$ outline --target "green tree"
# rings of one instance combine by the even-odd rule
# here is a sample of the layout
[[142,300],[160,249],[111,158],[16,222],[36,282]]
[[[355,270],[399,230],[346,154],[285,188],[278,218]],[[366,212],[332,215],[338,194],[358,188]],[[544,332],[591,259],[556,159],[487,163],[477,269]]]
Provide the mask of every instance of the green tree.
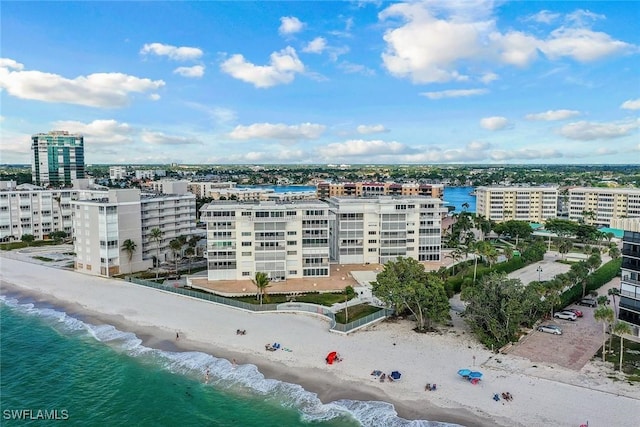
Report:
[[188,269],[188,273],[191,274],[191,268],[192,260],[195,255],[195,250],[194,248],[190,246],[185,250],[185,254],[188,258],[189,262]]
[[30,246],[34,241],[35,239],[34,235],[30,234],[23,234],[20,240]]
[[160,243],[162,240],[164,234],[161,229],[157,228],[153,228],[150,232],[149,239],[151,242],[155,242],[156,246],[156,280],[159,276],[160,258]]
[[430,274],[425,271],[424,266],[412,258],[399,257],[396,261],[391,261],[386,263],[382,272],[377,275],[376,280],[372,285],[373,295],[394,308],[397,314],[407,310],[413,315],[416,321],[416,330],[421,331],[430,328],[433,322],[439,322],[448,318],[450,307],[443,282],[434,274]]
[[493,273],[482,278],[478,284],[464,287],[460,297],[468,303],[464,313],[465,320],[470,326],[481,342],[488,346],[501,347],[510,342],[517,340],[518,333],[520,326],[525,320],[524,313],[531,305],[532,301],[526,301],[530,298],[540,298],[531,293],[526,291],[519,279],[510,279],[504,274]]
[[53,231],[55,232],[51,232],[49,235],[50,238],[53,239],[56,244],[60,243],[63,239],[67,237],[67,233],[64,231]]
[[613,259],[617,259],[620,257],[621,253],[620,249],[616,246],[612,246],[609,250],[609,256]]
[[254,283],[257,288],[258,292],[257,291],[257,296],[262,306],[263,299],[266,295],[266,289],[270,286],[269,279],[267,273],[261,272],[255,272]]
[[525,239],[529,238],[532,232],[531,227],[529,223],[525,221],[514,220],[510,220],[505,222],[497,224],[494,228],[494,231],[500,235],[509,237],[515,239],[517,248],[518,242],[520,238]]
[[126,239],[123,243],[120,249],[126,253],[127,253],[129,265],[129,273],[133,272],[131,267],[132,261],[133,256],[137,248],[137,244],[132,240],[130,239]]
[[567,253],[572,249],[573,245],[572,241],[570,239],[564,238],[559,242],[558,247],[558,252],[563,255],[563,259],[565,258]]
[[615,323],[612,333],[620,337],[620,351],[619,368],[619,372],[622,372],[623,361],[624,347],[624,334],[631,334],[631,329],[628,324],[624,322],[619,321]]
[[594,312],[594,316],[595,320],[602,323],[603,327],[603,336],[602,357],[602,361],[605,362],[606,350],[606,336],[607,328],[614,320],[614,313],[612,309],[603,305],[598,307]]
[[178,266],[179,259],[179,255],[183,246],[183,243],[181,243],[180,239],[176,238],[174,239],[173,239],[169,242],[169,246],[173,254],[174,259],[175,263],[175,273],[177,274],[179,273]]
[[617,306],[616,297],[620,295],[620,290],[617,288],[610,288],[609,290],[608,288],[607,294],[612,297],[614,305],[614,314],[616,317],[617,319],[617,313],[618,311]]

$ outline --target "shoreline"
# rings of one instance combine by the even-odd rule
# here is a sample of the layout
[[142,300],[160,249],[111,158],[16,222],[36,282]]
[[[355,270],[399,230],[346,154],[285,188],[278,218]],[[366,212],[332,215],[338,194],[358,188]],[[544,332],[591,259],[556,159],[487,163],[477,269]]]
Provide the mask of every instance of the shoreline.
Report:
[[[90,276],[2,257],[1,293],[14,292],[25,298],[59,307],[70,315],[94,324],[107,323],[122,331],[135,333],[145,346],[170,351],[200,351],[217,357],[257,366],[265,377],[299,385],[316,394],[323,403],[344,399],[364,401],[382,401],[392,404],[400,417],[410,420],[418,419],[469,426],[525,426],[536,425],[577,426],[588,419],[591,425],[633,425],[632,413],[636,407],[640,410],[637,388],[628,390],[607,378],[606,373],[589,371],[593,366],[578,372],[552,366],[537,366],[532,370],[530,361],[515,356],[496,355],[484,349],[462,329],[430,334],[416,334],[410,321],[385,322],[346,336],[329,332],[326,322],[316,317],[297,313],[251,313],[118,280]],[[463,380],[456,374],[459,368],[470,367],[472,356],[477,358],[476,366],[486,374],[476,387]],[[403,373],[402,381],[393,383],[380,383],[369,375],[374,368],[387,372],[398,369]],[[345,361],[327,366],[323,358],[331,350],[340,352]],[[515,399],[508,403],[491,401],[492,393],[510,391]],[[293,351],[265,352],[264,344],[276,341]],[[424,392],[426,382],[438,384],[438,392]],[[236,336],[236,329],[247,329],[247,336]],[[586,401],[597,402],[585,410],[582,405]],[[175,340],[175,332],[180,331],[180,341]]]
[[[445,410],[427,402],[417,402],[423,407],[419,410],[409,402],[396,401],[383,392],[356,381],[343,379],[331,372],[327,372],[320,369],[305,369],[302,374],[285,366],[260,358],[253,354],[229,350],[213,345],[200,342],[181,336],[179,340],[170,339],[173,332],[151,326],[144,326],[133,324],[122,317],[88,310],[76,303],[60,300],[54,297],[25,289],[16,284],[2,281],[0,287],[3,295],[14,298],[23,303],[32,301],[64,312],[68,315],[93,325],[108,324],[123,332],[134,333],[141,341],[143,346],[169,352],[178,352],[197,351],[230,361],[234,359],[239,363],[255,365],[265,378],[300,385],[307,391],[316,393],[321,402],[325,404],[339,400],[368,401],[380,401],[392,404],[399,417],[409,420],[424,420],[456,424],[467,427],[487,427],[495,425],[494,421],[489,419],[482,423],[477,415],[460,413],[453,415]],[[170,338],[158,338],[165,335]]]

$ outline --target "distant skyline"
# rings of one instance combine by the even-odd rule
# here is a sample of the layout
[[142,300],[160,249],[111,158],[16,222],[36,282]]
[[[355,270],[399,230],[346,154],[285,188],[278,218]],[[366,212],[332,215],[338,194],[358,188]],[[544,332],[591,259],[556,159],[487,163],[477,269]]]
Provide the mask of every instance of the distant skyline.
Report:
[[357,1],[345,2],[316,1],[92,2],[2,2],[0,77],[0,163],[30,163],[30,143],[32,134],[59,129],[84,134],[86,164],[450,164],[640,164],[640,1],[585,2],[581,1],[425,1],[409,2]]

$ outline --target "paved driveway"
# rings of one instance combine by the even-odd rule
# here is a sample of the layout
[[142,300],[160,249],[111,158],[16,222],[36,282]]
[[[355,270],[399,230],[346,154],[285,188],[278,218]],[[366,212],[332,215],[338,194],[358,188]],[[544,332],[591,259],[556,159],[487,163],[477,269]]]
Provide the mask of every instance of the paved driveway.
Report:
[[578,371],[592,358],[602,344],[602,324],[595,321],[593,314],[594,309],[588,307],[570,306],[582,310],[585,315],[575,321],[555,319],[543,322],[543,324],[552,324],[562,327],[563,335],[557,335],[536,331],[531,332],[526,338],[511,349],[509,353],[530,359],[532,362],[536,362],[556,364],[563,367]]

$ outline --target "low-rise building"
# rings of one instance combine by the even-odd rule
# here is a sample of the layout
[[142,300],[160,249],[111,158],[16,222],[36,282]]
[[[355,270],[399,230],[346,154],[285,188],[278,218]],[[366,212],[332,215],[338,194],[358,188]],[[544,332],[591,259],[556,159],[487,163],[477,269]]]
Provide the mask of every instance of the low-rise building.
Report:
[[109,169],[109,177],[111,181],[121,180],[125,179],[127,176],[127,168],[124,166],[110,166]]
[[425,196],[443,199],[444,185],[440,184],[399,183],[389,182],[350,182],[338,183],[322,182],[317,184],[317,194],[319,199],[327,199],[331,197],[360,197],[383,196]]

